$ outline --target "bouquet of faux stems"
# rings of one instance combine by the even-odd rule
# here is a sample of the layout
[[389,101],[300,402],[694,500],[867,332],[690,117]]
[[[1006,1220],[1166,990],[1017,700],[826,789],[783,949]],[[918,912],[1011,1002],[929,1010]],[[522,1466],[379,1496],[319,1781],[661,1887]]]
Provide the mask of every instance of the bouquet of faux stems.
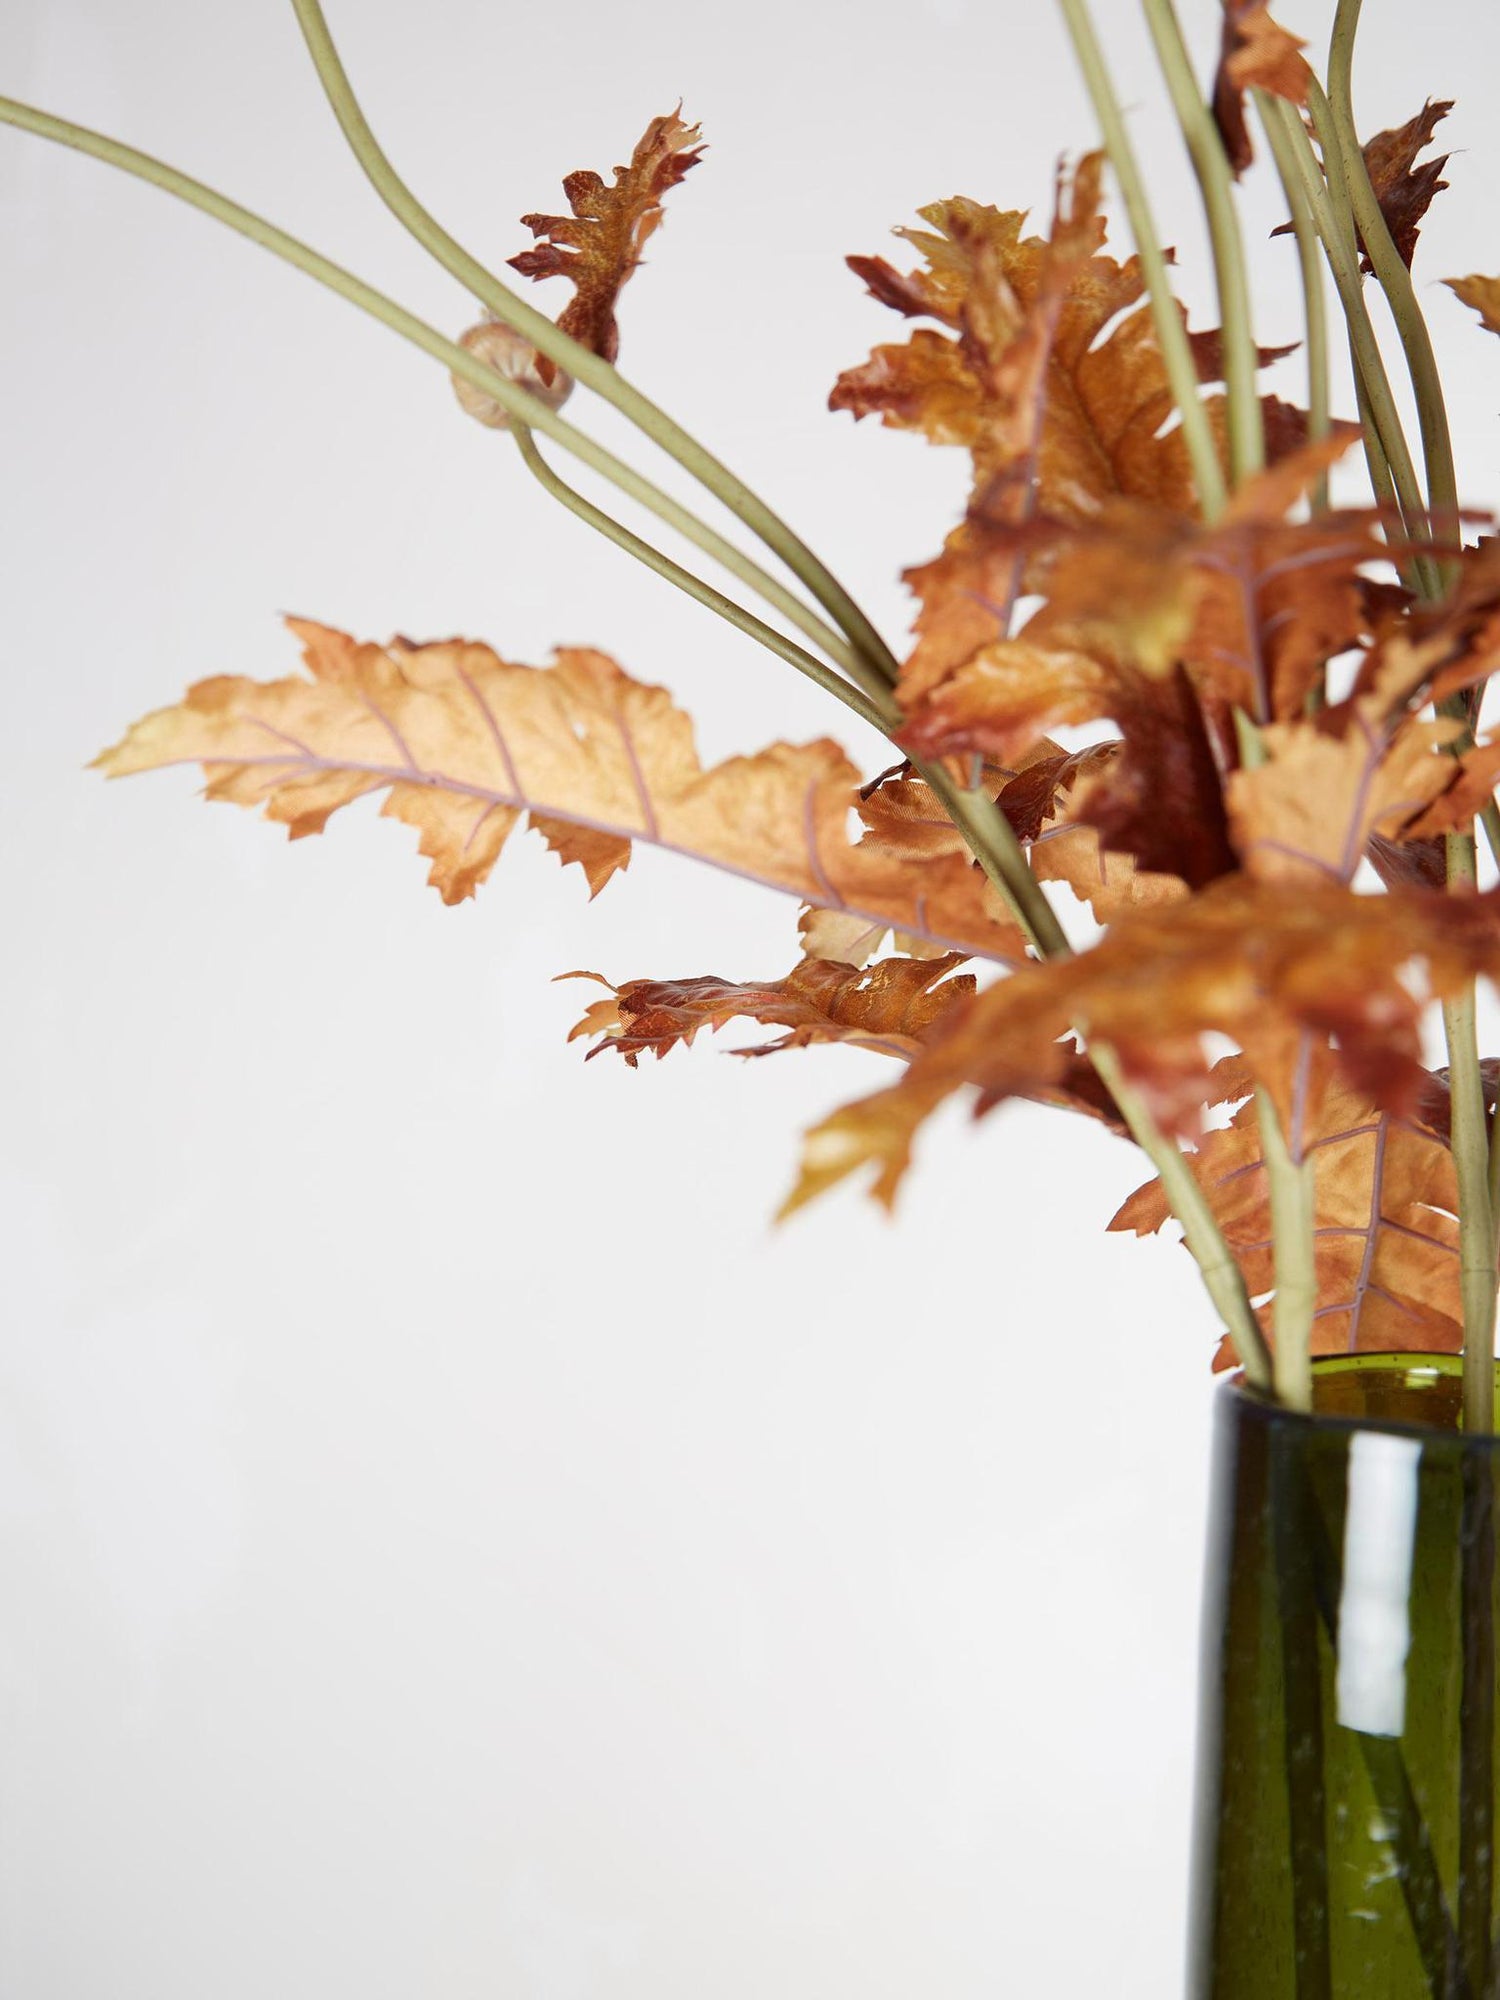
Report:
[[[965,517],[906,578],[917,600],[914,645],[899,658],[828,569],[771,508],[616,370],[618,296],[701,145],[678,113],[657,117],[615,175],[570,174],[565,214],[522,217],[535,242],[511,266],[573,287],[555,324],[456,242],[406,187],[367,126],[316,0],[291,0],[334,112],[358,161],[399,222],[476,299],[484,317],[454,341],[267,221],[142,153],[8,99],[0,119],[91,154],[190,202],[328,285],[447,367],[465,410],[510,437],[518,466],[566,508],[891,739],[894,761],[867,783],[832,741],[772,747],[704,769],[684,713],[600,652],[567,650],[535,669],[468,642],[370,644],[299,623],[306,673],[268,682],[213,678],[136,725],[98,762],[110,775],[197,761],[212,798],[259,806],[298,838],[368,793],[414,828],[445,902],[473,895],[521,814],[598,892],[644,840],[751,878],[799,899],[801,959],[781,977],[607,980],[575,1030],[630,1063],[738,1019],[781,1031],[747,1055],[834,1040],[889,1054],[900,1074],[811,1131],[788,1209],[863,1170],[889,1204],[926,1116],[955,1092],[976,1091],[979,1112],[1022,1095],[1128,1133],[1155,1170],[1111,1225],[1151,1232],[1175,1217],[1251,1384],[1305,1409],[1314,1354],[1360,1350],[1464,1351],[1465,1425],[1493,1429],[1500,1146],[1476,1036],[1475,980],[1500,976],[1500,891],[1478,889],[1475,826],[1500,854],[1500,746],[1477,733],[1485,684],[1500,660],[1500,543],[1456,492],[1442,387],[1409,266],[1445,161],[1426,156],[1446,104],[1361,142],[1350,91],[1360,0],[1338,0],[1325,82],[1262,0],[1223,0],[1221,59],[1207,96],[1193,73],[1171,0],[1141,1],[1207,214],[1221,325],[1189,330],[1086,0],[1060,0],[1105,145],[1059,173],[1049,222],[955,198],[924,208],[903,260],[849,258],[875,300],[914,325],[838,378],[831,407],[968,451],[974,472]],[[1261,392],[1260,372],[1292,351],[1257,347],[1235,197],[1257,148],[1280,179],[1305,300],[1304,403]],[[735,541],[560,414],[574,388],[611,403],[733,517]],[[572,456],[697,553],[679,562],[564,482],[539,440]],[[1351,356],[1357,423],[1330,414],[1329,273]],[[1135,242],[1125,261],[1107,253],[1100,200],[1107,157]],[[1362,450],[1370,500],[1334,505],[1329,471]],[[1500,333],[1500,277],[1446,281]],[[1391,367],[1407,371],[1421,432],[1414,450],[1392,393]],[[1440,1003],[1447,1066],[1425,1067],[1420,1030]],[[1370,315],[1375,291],[1394,329],[1383,350]]]

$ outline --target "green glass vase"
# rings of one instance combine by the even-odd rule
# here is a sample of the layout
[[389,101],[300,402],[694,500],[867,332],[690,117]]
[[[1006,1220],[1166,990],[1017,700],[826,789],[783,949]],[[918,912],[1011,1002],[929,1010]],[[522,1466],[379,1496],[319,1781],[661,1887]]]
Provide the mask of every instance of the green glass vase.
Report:
[[1219,1394],[1208,1551],[1189,2000],[1491,2000],[1500,1993],[1496,1862],[1496,1496],[1500,1440],[1462,1431],[1459,1363],[1444,1356],[1357,1356],[1317,1364],[1312,1415],[1288,1413],[1233,1382]]

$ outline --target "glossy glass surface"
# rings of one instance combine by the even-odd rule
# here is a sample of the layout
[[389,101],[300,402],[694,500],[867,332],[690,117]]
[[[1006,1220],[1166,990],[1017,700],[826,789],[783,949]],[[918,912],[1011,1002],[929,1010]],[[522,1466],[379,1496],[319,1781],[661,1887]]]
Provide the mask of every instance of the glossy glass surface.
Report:
[[1432,1356],[1375,1356],[1318,1364],[1313,1416],[1288,1415],[1232,1385],[1220,1395],[1209,1541],[1189,2000],[1479,2000],[1500,1994],[1495,1838],[1496,1756],[1496,1489],[1500,1443],[1461,1432],[1458,1364]]

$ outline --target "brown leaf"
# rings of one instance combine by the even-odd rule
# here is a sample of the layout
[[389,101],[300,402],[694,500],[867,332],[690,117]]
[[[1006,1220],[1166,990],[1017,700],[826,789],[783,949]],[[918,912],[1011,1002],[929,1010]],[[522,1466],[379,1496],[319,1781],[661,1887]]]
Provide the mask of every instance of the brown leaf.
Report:
[[815,1042],[840,1041],[910,1061],[948,1009],[977,990],[973,975],[950,976],[963,961],[960,955],[950,954],[924,961],[898,957],[862,970],[848,964],[813,958],[804,959],[786,979],[761,985],[734,983],[711,977],[672,981],[636,980],[614,988],[615,1003],[595,1003],[570,1036],[603,1034],[589,1058],[611,1048],[634,1068],[645,1051],[661,1057],[677,1043],[690,1044],[701,1027],[717,1030],[733,1020],[751,1020],[789,1030],[782,1040],[736,1053],[757,1056]]
[[96,762],[111,776],[185,762],[203,764],[209,797],[259,807],[296,837],[321,831],[333,811],[369,793],[386,792],[383,813],[418,827],[433,882],[450,904],[471,895],[488,874],[520,813],[529,812],[557,853],[583,867],[596,888],[624,863],[637,839],[695,858],[823,907],[920,936],[943,949],[1008,962],[1024,957],[1024,942],[978,871],[957,853],[937,856],[921,867],[849,840],[846,825],[859,775],[834,743],[781,744],[704,769],[697,756],[690,721],[663,690],[635,680],[601,653],[570,648],[542,669],[506,663],[485,646],[457,640],[418,647],[401,639],[382,649],[325,627],[293,620],[310,674],[265,684],[227,676],[198,683],[181,704],[146,717]]
[[1468,277],[1443,281],[1463,303],[1479,314],[1482,325],[1493,333],[1500,334],[1500,277],[1485,277],[1471,273]]
[[1144,1102],[1165,1129],[1192,1134],[1211,1087],[1202,1037],[1210,1032],[1230,1036],[1283,1106],[1281,1051],[1304,1030],[1319,1044],[1335,1037],[1339,1070],[1349,1085],[1398,1117],[1411,1114],[1421,1088],[1420,1004],[1409,982],[1418,974],[1436,998],[1457,990],[1478,973],[1500,975],[1500,890],[1467,897],[1411,890],[1370,897],[1311,881],[1290,898],[1283,887],[1236,875],[1175,905],[1129,910],[1087,953],[1025,967],[955,1008],[899,1084],[838,1111],[811,1132],[790,1209],[861,1167],[875,1169],[874,1193],[888,1205],[905,1170],[916,1129],[941,1102],[967,1084],[980,1088],[979,1109],[1056,1082],[1067,1057],[1063,1036],[1074,1025],[1111,1046]]
[[1420,842],[1453,832],[1470,832],[1473,821],[1492,800],[1500,783],[1500,741],[1491,740],[1465,751],[1456,761],[1456,775],[1448,786],[1421,815],[1405,828],[1406,835]]
[[[1457,1352],[1463,1343],[1457,1238],[1457,1181],[1452,1155],[1443,1138],[1424,1123],[1383,1112],[1335,1074],[1329,1050],[1314,1053],[1316,1111],[1306,1122],[1301,1146],[1314,1174],[1316,1302],[1312,1341],[1314,1355],[1393,1350]],[[1256,1102],[1249,1097],[1228,1126],[1207,1133],[1189,1158],[1254,1298],[1275,1286],[1272,1219]],[[1127,1200],[1109,1227],[1144,1234],[1159,1230],[1170,1214],[1160,1182],[1153,1180]],[[1219,1066],[1219,1102],[1250,1088],[1240,1058]],[[1424,1099],[1447,1098],[1439,1079],[1428,1078]],[[1230,1365],[1236,1357],[1226,1342],[1218,1366]]]
[[1269,0],[1224,0],[1220,58],[1212,97],[1214,117],[1236,178],[1253,162],[1253,150],[1245,117],[1244,98],[1247,91],[1259,87],[1299,105],[1306,103],[1308,67],[1300,51],[1306,44],[1270,19]]
[[1174,406],[1136,258],[1122,264],[1098,252],[1100,161],[1092,154],[1061,187],[1050,240],[1020,234],[1026,217],[955,199],[919,211],[930,231],[897,231],[923,255],[927,268],[902,276],[882,260],[853,260],[876,296],[909,316],[925,312],[951,331],[918,330],[902,345],[877,348],[869,361],[839,377],[829,405],[970,449],[976,458],[976,492],[1006,477],[1017,494],[1035,487],[1037,506],[1065,518],[1087,518],[1110,494],[1135,494],[1190,512],[1194,497],[1185,447],[1177,434],[1157,435]]
[[[1452,101],[1427,102],[1421,112],[1400,127],[1377,133],[1362,149],[1369,178],[1397,251],[1409,269],[1412,263],[1421,220],[1436,194],[1449,185],[1440,177],[1449,157],[1446,153],[1418,166],[1415,158],[1430,142],[1438,124],[1452,108]],[[1366,252],[1362,257],[1361,268],[1370,273],[1373,267]]]
[[[1381,719],[1376,702],[1367,699],[1305,721],[1267,725],[1260,735],[1267,760],[1259,768],[1238,770],[1229,780],[1228,801],[1234,844],[1246,870],[1260,879],[1288,883],[1316,880],[1350,883],[1373,838],[1391,841],[1454,784],[1458,767],[1444,749],[1463,729],[1459,722],[1408,720],[1391,733]],[[1413,831],[1433,831],[1419,822]]]
[[563,275],[575,286],[575,295],[557,319],[559,327],[611,362],[620,347],[614,308],[620,291],[639,263],[644,245],[662,221],[662,198],[701,159],[700,127],[686,125],[676,113],[654,119],[635,148],[629,166],[615,167],[613,187],[591,170],[571,172],[562,182],[572,215],[528,214],[520,219],[540,240],[535,247],[508,260],[513,269],[534,279]]

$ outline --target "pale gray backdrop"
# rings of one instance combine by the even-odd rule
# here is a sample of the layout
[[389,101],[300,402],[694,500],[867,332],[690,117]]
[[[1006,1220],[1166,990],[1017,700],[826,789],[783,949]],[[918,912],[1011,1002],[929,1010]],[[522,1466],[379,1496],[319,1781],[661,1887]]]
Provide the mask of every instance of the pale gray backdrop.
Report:
[[[7,2000],[599,2000],[963,2000],[1019,1992],[1161,2000],[1179,1981],[1212,1323],[1182,1252],[1101,1233],[1140,1168],[1116,1141],[1037,1112],[938,1121],[892,1227],[849,1191],[773,1234],[799,1127],[885,1075],[880,1059],[828,1050],[745,1067],[707,1046],[637,1074],[564,1045],[583,995],[553,973],[779,975],[793,961],[793,910],[760,891],[644,853],[598,904],[522,838],[477,903],[450,912],[424,886],[411,834],[358,810],[305,844],[196,797],[188,772],[107,787],[83,765],[132,718],[209,672],[290,670],[282,609],[378,635],[481,635],[518,659],[594,641],[692,705],[708,756],[842,727],[819,695],[538,499],[503,442],[459,418],[438,368],[245,243],[94,164],[0,131],[0,493],[6,580],[0,1192],[0,1990]],[[678,95],[712,140],[623,306],[628,369],[789,512],[897,637],[908,615],[896,571],[933,553],[962,499],[963,461],[823,411],[833,375],[897,329],[841,264],[951,192],[1046,209],[1055,157],[1095,132],[1047,0],[516,6],[348,0],[329,11],[375,126],[412,183],[459,235],[496,261],[525,245],[517,214],[555,206],[565,170],[611,166]],[[273,0],[9,0],[0,23],[0,89],[111,130],[265,209],[455,333],[472,313],[380,209],[341,147],[287,8]],[[1427,227],[1418,268],[1453,379],[1465,492],[1500,498],[1500,351],[1431,280],[1500,263],[1494,213],[1500,21],[1485,0],[1370,1],[1361,116],[1383,125],[1452,94],[1453,187]],[[1202,234],[1130,7],[1106,20],[1202,324]],[[1250,207],[1269,340],[1296,336],[1294,269],[1269,190]],[[1307,0],[1284,17],[1317,36],[1332,8]],[[579,396],[573,411],[612,441],[629,435]],[[1203,50],[1218,10],[1191,0]]]

